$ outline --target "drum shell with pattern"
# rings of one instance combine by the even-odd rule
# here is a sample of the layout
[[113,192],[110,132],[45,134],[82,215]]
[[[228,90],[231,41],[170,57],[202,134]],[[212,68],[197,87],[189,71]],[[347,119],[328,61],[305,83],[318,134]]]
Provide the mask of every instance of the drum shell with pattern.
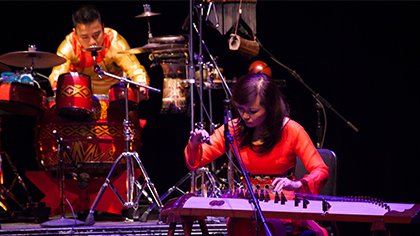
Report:
[[82,73],[74,72],[68,72],[60,75],[57,81],[56,100],[56,107],[59,115],[64,117],[78,119],[83,119],[88,118],[92,115],[91,111],[93,106],[92,93],[91,80],[90,76]]
[[[54,98],[49,98],[49,104],[50,108],[46,111],[39,128],[38,157],[41,167],[47,171],[56,171],[58,167],[57,139],[52,130],[56,130],[68,148],[63,154],[64,163],[66,173],[80,173],[85,172],[92,176],[106,176],[113,164],[122,153],[126,151],[139,151],[141,144],[141,129],[137,117],[131,116],[131,129],[133,133],[133,139],[129,144],[131,150],[127,150],[124,131],[123,122],[108,116],[109,98],[105,95],[92,95],[93,109],[91,110],[92,118],[84,121],[77,121],[65,118],[59,115]],[[124,157],[117,167],[116,173],[120,173],[125,162]]]

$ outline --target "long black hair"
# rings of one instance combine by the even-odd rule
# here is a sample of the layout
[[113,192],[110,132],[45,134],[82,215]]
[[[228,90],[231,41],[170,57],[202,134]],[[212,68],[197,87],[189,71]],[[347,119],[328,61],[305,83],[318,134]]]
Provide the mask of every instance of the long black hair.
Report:
[[288,105],[285,101],[284,97],[280,90],[272,79],[263,73],[249,73],[238,79],[232,90],[232,101],[237,104],[241,105],[245,105],[255,101],[258,95],[260,98],[260,105],[266,109],[266,117],[262,124],[263,128],[263,144],[256,146],[252,144],[252,137],[254,129],[246,126],[244,121],[240,118],[239,127],[235,132],[235,136],[240,140],[240,147],[249,146],[255,151],[259,153],[264,153],[272,149],[278,140],[280,140],[282,132],[283,121],[289,114],[289,109]]

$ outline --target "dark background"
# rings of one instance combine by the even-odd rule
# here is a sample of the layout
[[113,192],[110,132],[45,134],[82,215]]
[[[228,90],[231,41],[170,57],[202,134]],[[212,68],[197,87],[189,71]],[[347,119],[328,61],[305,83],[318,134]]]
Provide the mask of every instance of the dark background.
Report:
[[[205,23],[202,36],[213,57],[217,57],[219,66],[223,68],[226,79],[230,80],[245,73],[250,63],[257,59],[264,60],[272,69],[274,79],[285,80],[286,85],[284,89],[291,106],[293,118],[304,126],[315,143],[317,118],[315,103],[310,90],[278,64],[269,58],[269,54],[295,71],[311,89],[328,101],[332,109],[327,109],[327,130],[323,147],[332,149],[338,157],[338,196],[359,195],[376,197],[388,202],[420,203],[420,195],[418,179],[419,137],[419,94],[418,90],[420,39],[419,29],[420,19],[420,2],[380,1],[276,1],[260,0],[256,5],[257,37],[267,51],[261,49],[258,57],[250,58],[228,50],[227,35],[222,35]],[[28,44],[35,44],[39,51],[54,52],[66,34],[72,30],[71,13],[79,5],[87,2],[75,1],[63,1],[25,2],[0,2],[1,53],[27,50]],[[151,93],[151,99],[140,106],[139,113],[149,121],[142,135],[144,145],[139,154],[160,195],[187,173],[183,158],[183,149],[188,139],[191,123],[189,114],[160,114],[161,94]],[[117,29],[127,40],[132,47],[139,47],[147,43],[147,18],[134,18],[143,12],[142,4],[150,3],[153,11],[162,14],[150,18],[153,36],[188,34],[182,27],[189,12],[189,1],[89,1],[97,6],[102,13],[105,25]],[[22,172],[31,168],[36,160],[31,133],[25,133],[24,127],[30,126],[33,120],[23,117],[7,118],[12,125],[3,125],[2,145]],[[151,86],[162,88],[162,74],[159,67],[152,67],[147,54],[137,54],[141,63],[145,65],[151,77]],[[214,123],[221,124],[223,109],[222,102],[225,97],[223,90],[213,90],[213,101]],[[37,71],[48,76],[49,68]],[[347,123],[357,126],[359,132],[354,131]],[[358,234],[366,233],[367,226]]]

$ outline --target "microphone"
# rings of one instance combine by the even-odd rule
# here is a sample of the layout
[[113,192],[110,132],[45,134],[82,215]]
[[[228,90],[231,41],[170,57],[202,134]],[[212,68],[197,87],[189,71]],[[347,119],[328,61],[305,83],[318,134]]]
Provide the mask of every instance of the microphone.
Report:
[[[83,51],[89,52],[93,53],[92,54],[92,56],[97,56],[97,52],[98,52],[102,51],[104,47],[96,45],[92,45],[87,48],[83,48]],[[95,55],[93,55],[94,54],[95,52]]]
[[93,58],[94,64],[94,69],[95,73],[97,73],[99,78],[102,79],[102,70],[98,64],[97,65],[97,60],[98,52],[102,51],[104,47],[95,45],[92,45],[87,48],[82,49],[87,52],[90,52]]

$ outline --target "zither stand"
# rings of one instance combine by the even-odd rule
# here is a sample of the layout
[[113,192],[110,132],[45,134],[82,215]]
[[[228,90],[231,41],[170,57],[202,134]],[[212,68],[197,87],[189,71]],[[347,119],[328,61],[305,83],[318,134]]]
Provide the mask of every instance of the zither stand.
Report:
[[[89,226],[95,224],[94,213],[96,208],[105,190],[109,186],[126,209],[130,209],[137,210],[139,200],[145,189],[147,187],[150,192],[152,199],[157,205],[161,209],[163,206],[155,187],[148,175],[146,170],[143,165],[137,152],[130,150],[132,149],[131,144],[133,140],[133,132],[131,128],[132,124],[129,120],[128,97],[128,84],[130,83],[156,92],[160,92],[160,90],[134,82],[126,78],[113,75],[103,71],[95,62],[95,72],[99,75],[105,75],[119,80],[125,83],[125,119],[123,122],[126,146],[127,151],[122,153],[115,161],[112,166],[91,207],[84,224]],[[127,192],[126,200],[125,202],[112,183],[110,179],[116,168],[116,167],[124,158],[126,161],[126,180]],[[144,180],[143,184],[140,184],[138,180],[135,177],[134,160],[139,167]],[[93,58],[96,63],[97,50],[91,48]],[[126,221],[132,221],[132,219],[126,217]]]

